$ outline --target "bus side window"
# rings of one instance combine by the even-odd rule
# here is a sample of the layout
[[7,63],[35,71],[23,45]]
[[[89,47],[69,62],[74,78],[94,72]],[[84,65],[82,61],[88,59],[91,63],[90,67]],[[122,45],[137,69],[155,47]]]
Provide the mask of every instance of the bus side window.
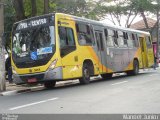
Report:
[[93,30],[94,32],[93,27],[91,24],[90,27],[91,35],[92,45],[95,45],[95,43],[94,33]]
[[136,36],[136,47],[139,47],[139,39],[137,34],[135,34]]
[[101,47],[102,52],[104,49],[103,44],[104,46],[103,41],[103,35],[104,34],[100,33],[99,34],[100,41]]
[[72,28],[60,27],[59,28],[59,32],[60,44],[61,48],[65,46],[75,46],[75,44],[73,32]]
[[62,57],[70,53],[76,49],[74,37],[73,30],[72,28],[64,27],[59,27],[59,37],[60,45],[61,55]]
[[118,31],[118,37],[119,35],[118,39],[118,43],[120,47],[126,47],[126,45],[124,41],[123,32],[122,31]]
[[103,51],[104,50],[103,41],[103,34],[100,32],[95,32],[96,38],[98,49],[99,50]]
[[90,26],[84,23],[77,23],[76,26],[77,33],[78,37],[78,41],[80,45],[93,45],[95,43],[94,40],[93,31],[90,27]]
[[105,33],[105,37],[107,46],[112,47],[114,46],[113,37],[112,39],[113,34],[112,30],[108,29],[109,30],[105,29],[104,31]]
[[127,43],[128,35],[126,32],[123,32],[124,45],[127,46],[129,45]]
[[117,48],[118,46],[118,40],[117,42],[118,36],[117,31],[113,30],[114,36],[113,34],[114,44]]
[[68,44],[65,42],[67,42],[67,38],[66,31],[65,27],[59,27],[59,36],[60,44],[60,48],[62,48]]
[[132,33],[133,46],[136,47],[137,47],[137,42],[136,35]]
[[133,43],[132,33],[129,33],[128,40],[127,41],[128,47],[134,47],[134,41]]
[[95,34],[97,44],[98,50],[100,50],[99,37],[98,33],[96,31]]

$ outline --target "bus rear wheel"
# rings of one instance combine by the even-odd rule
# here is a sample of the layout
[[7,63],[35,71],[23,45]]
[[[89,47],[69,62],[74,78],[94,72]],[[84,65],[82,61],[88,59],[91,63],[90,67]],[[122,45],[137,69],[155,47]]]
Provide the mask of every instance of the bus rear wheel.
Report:
[[134,60],[133,65],[133,70],[132,71],[128,71],[127,74],[128,75],[137,75],[139,72],[139,65],[138,60]]
[[89,84],[90,82],[90,73],[89,68],[86,63],[85,65],[84,63],[82,70],[82,78],[79,79],[81,85],[82,84]]
[[54,88],[56,84],[56,81],[49,81],[44,83],[44,87],[48,89]]

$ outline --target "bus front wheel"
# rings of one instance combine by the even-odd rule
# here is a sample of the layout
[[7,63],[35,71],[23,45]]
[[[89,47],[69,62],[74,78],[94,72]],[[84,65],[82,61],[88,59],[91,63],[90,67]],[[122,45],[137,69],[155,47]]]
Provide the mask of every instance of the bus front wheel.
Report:
[[85,65],[84,63],[82,70],[82,78],[79,79],[81,85],[82,84],[88,84],[90,81],[90,73],[89,68],[86,63]]
[[49,81],[44,83],[44,87],[48,89],[54,88],[56,84],[56,81]]

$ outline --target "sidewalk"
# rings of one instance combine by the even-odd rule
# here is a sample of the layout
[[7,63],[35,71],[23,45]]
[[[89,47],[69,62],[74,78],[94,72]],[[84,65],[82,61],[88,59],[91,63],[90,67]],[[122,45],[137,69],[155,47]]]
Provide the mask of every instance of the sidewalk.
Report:
[[32,88],[30,86],[24,85],[17,85],[13,83],[11,84],[10,85],[8,81],[6,81],[6,91],[0,92],[0,96],[13,95],[17,94],[18,93],[24,92],[31,91]]
[[6,82],[6,91],[20,90],[30,88],[27,86],[21,85],[17,85],[13,83],[11,85],[7,80]]
[[[46,88],[41,84],[31,86],[33,85],[29,85],[26,84],[22,85],[17,85],[13,83],[11,85],[6,79],[6,91],[0,92],[0,96],[13,95],[18,94],[16,93],[20,93],[32,91],[42,90]],[[78,81],[74,80],[70,80],[66,81],[61,81],[56,83],[56,87],[68,85],[79,83]]]

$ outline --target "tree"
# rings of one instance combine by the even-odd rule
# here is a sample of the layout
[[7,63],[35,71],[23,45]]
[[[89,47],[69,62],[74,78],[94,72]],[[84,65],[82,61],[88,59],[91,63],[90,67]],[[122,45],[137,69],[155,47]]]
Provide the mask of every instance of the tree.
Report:
[[6,43],[5,41],[5,45],[6,51],[8,51],[11,45],[11,41],[10,43],[11,40],[11,36],[12,26],[15,21],[16,17],[15,19],[15,12],[13,6],[13,2],[10,0],[5,0],[5,3],[6,5],[4,9],[5,13],[4,11],[4,36]]
[[37,11],[36,0],[31,0],[32,10],[32,16],[36,16],[37,15]]
[[91,8],[87,5],[90,5],[86,3],[89,3],[85,1],[87,0],[50,0],[50,5],[51,3],[50,10],[50,11],[55,12],[60,12],[68,14],[70,14],[82,17],[88,16],[89,12],[90,14],[90,9],[88,8]]
[[16,21],[17,21],[21,20],[25,18],[24,7],[24,5],[23,0],[13,0],[13,4],[16,12]]
[[44,0],[44,14],[48,14],[49,12],[49,0]]
[[[123,26],[121,25],[122,21],[123,23],[125,22],[125,26],[127,27],[131,27],[130,26],[134,20],[137,16],[137,15],[141,15],[145,23],[147,29],[148,27],[148,25],[146,17],[146,13],[152,13],[153,11],[154,6],[152,5],[152,1],[154,0],[116,0],[112,1],[106,0],[100,0],[97,5],[96,7],[96,11],[97,9],[100,11],[96,12],[100,14],[100,16],[107,16],[104,18],[106,18],[113,22],[113,24],[117,24],[117,22],[119,26]],[[124,18],[124,15],[126,18],[126,22],[124,19],[120,19],[123,17]]]
[[131,0],[131,4],[132,4],[135,10],[136,11],[140,14],[144,21],[145,25],[147,29],[149,28],[145,13],[148,12],[154,11],[153,10],[153,6],[152,2],[151,4],[152,0]]
[[0,69],[0,91],[4,91],[6,89],[5,82],[5,76],[4,78],[5,74],[5,68],[4,70],[5,66],[4,68],[5,62],[4,51],[4,47],[2,43],[3,43],[3,35],[2,35],[4,31],[4,6],[3,2],[4,4],[3,0],[0,0],[0,4],[1,2],[0,7],[0,17],[1,15],[0,20],[0,62],[1,60]]

